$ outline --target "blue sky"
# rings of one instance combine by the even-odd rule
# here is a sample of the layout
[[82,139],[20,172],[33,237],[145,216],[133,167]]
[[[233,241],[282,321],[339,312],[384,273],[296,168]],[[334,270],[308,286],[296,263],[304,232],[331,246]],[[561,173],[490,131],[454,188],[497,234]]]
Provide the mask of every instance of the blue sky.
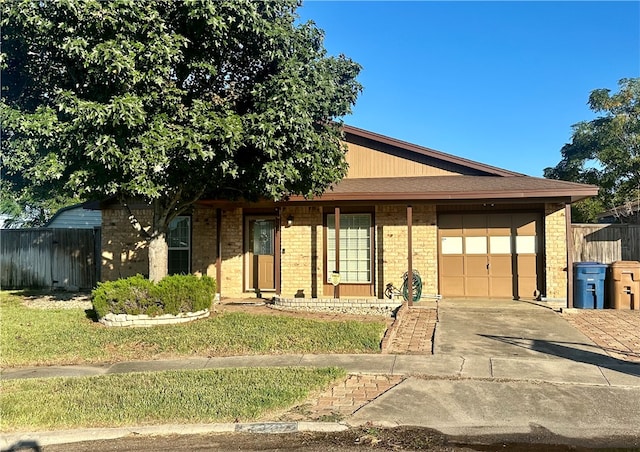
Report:
[[302,21],[313,20],[325,33],[325,47],[331,56],[343,53],[364,66],[359,79],[364,88],[352,115],[344,118],[347,124],[463,157],[534,176],[541,176],[545,167],[555,166],[560,159],[560,148],[571,139],[572,124],[597,116],[587,106],[588,95],[593,89],[606,88],[617,91],[619,78],[640,77],[640,2],[555,2],[547,1],[529,2],[333,1],[306,1],[298,11]]

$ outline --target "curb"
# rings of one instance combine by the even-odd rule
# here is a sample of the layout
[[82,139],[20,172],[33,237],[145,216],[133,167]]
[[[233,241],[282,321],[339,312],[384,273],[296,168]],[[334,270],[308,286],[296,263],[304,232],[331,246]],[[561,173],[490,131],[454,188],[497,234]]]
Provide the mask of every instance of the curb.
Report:
[[386,333],[381,342],[381,354],[390,354],[389,349],[391,345],[397,334],[401,322],[405,312],[408,308],[407,304],[403,302],[398,309],[396,313],[394,321],[391,326],[387,329]]
[[187,435],[217,433],[236,433],[271,434],[305,432],[339,432],[348,430],[349,426],[343,423],[327,422],[263,422],[259,423],[227,423],[205,424],[179,424],[144,426],[137,426],[114,428],[94,428],[71,430],[5,433],[0,435],[0,451],[18,450],[22,447],[34,447],[90,441],[117,439],[133,435],[157,436],[172,435]]

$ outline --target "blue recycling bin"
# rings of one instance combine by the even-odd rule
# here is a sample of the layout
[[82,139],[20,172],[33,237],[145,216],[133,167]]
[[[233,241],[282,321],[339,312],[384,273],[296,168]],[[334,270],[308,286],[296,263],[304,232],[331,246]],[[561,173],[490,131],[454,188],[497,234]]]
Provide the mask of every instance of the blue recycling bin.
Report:
[[578,262],[574,264],[574,300],[573,307],[581,309],[604,309],[605,285],[606,273],[608,265],[595,262]]

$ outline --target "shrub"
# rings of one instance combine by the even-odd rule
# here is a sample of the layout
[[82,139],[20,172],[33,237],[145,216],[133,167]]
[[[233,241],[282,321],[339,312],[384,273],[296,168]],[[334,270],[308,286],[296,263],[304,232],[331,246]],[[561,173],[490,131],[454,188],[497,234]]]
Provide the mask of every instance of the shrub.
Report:
[[176,315],[182,312],[193,312],[211,308],[216,288],[215,280],[207,276],[199,277],[192,275],[174,275],[166,277],[156,285],[139,274],[129,278],[100,283],[92,293],[93,308],[100,319],[109,313],[156,316],[164,314]]
[[154,284],[140,275],[137,275],[132,277],[109,282],[99,283],[97,287],[92,293],[93,306],[96,313],[99,318],[103,317],[110,312],[114,313],[141,314],[153,309],[153,305],[159,304],[153,297]]
[[212,278],[205,276],[199,278],[192,275],[174,275],[163,279],[156,285],[156,295],[162,300],[164,308],[164,312],[170,314],[176,314],[180,312],[194,312],[210,308],[216,288],[215,282]]

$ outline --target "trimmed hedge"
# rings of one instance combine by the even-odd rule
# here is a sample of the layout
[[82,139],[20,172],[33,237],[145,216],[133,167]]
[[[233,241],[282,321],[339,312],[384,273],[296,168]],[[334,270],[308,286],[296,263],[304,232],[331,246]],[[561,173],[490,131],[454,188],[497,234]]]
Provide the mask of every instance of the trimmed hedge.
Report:
[[175,315],[186,312],[195,312],[206,309],[210,309],[213,302],[216,289],[216,284],[215,280],[207,276],[198,277],[193,275],[174,275],[165,277],[157,285],[140,275],[137,275],[129,278],[99,283],[96,289],[92,291],[92,304],[99,319],[110,313],[136,315],[145,314],[153,317],[165,314]]

